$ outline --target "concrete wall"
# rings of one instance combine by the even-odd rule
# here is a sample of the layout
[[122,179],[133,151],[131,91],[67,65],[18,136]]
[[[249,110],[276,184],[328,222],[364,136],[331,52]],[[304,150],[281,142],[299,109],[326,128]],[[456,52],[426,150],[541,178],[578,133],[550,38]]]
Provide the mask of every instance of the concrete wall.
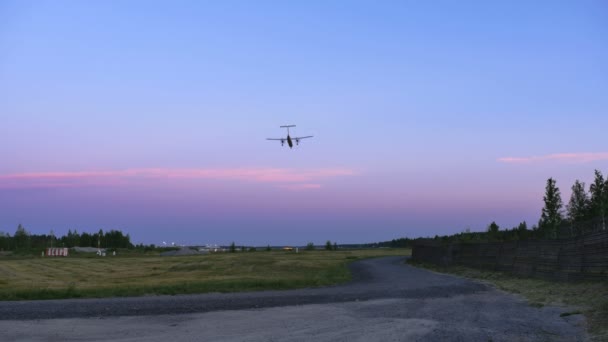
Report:
[[537,277],[555,280],[582,280],[601,279],[608,280],[608,231],[603,231],[576,238],[560,240],[534,240],[488,243],[470,243],[444,244],[435,240],[419,241],[414,244],[411,258],[416,261],[428,262],[443,266],[460,265],[484,269],[510,272],[517,275]]

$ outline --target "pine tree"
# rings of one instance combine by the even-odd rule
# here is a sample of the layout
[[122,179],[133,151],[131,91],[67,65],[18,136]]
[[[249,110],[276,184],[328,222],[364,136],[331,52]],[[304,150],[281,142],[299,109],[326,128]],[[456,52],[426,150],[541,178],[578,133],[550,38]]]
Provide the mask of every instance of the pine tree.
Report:
[[494,240],[497,239],[499,232],[499,226],[493,221],[487,228],[487,230],[488,236],[490,240]]
[[606,222],[605,216],[607,216],[608,214],[608,177],[607,177],[604,184],[604,190],[603,195],[604,193],[603,200],[604,208],[603,213],[604,211],[603,224],[603,230],[607,229],[606,228]]
[[526,221],[522,221],[518,226],[517,228],[520,232],[523,231],[527,231],[528,229],[527,230],[527,225]]
[[9,250],[10,248],[10,235],[7,233],[0,231],[0,251]]
[[517,228],[518,237],[522,240],[524,240],[528,238],[529,234],[526,221],[524,221],[520,223]]
[[29,249],[30,247],[30,233],[20,224],[19,224],[13,238],[16,250],[17,249]]
[[595,170],[595,178],[593,184],[591,184],[590,189],[591,196],[590,201],[590,212],[593,218],[599,218],[600,220],[602,229],[606,229],[606,221],[605,217],[607,212],[608,200],[608,193],[607,182],[605,182],[603,176],[599,170]]
[[494,221],[488,226],[487,231],[487,232],[493,234],[497,234],[499,230],[499,226]]
[[560,191],[556,185],[556,181],[552,178],[548,178],[547,182],[545,195],[543,198],[545,204],[542,210],[539,226],[545,237],[552,238],[557,238],[557,230],[563,219],[562,214],[562,201]]
[[80,239],[80,246],[85,247],[94,247],[94,236],[88,233],[84,232],[80,235],[79,241]]
[[568,218],[571,224],[572,235],[577,235],[581,233],[580,228],[576,230],[577,224],[587,219],[590,204],[588,196],[585,190],[585,183],[578,180],[577,179],[572,187],[572,193],[568,205],[566,206]]

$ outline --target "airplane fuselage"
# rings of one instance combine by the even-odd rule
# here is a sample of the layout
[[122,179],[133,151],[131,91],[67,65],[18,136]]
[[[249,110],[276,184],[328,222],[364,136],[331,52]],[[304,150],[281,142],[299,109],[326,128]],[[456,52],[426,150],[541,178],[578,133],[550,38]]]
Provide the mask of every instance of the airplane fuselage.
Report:
[[293,147],[293,143],[289,134],[287,136],[287,142],[289,147],[291,148]]

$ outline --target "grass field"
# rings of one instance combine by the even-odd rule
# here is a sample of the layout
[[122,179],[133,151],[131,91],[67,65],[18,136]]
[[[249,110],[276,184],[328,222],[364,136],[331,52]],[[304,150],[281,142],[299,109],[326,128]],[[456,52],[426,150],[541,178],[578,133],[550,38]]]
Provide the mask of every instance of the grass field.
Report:
[[587,319],[589,331],[593,339],[599,341],[608,341],[608,284],[604,282],[583,282],[577,283],[548,281],[540,279],[517,277],[503,272],[487,271],[459,266],[441,267],[428,264],[412,263],[413,265],[427,268],[442,273],[448,273],[483,281],[504,291],[521,295],[528,300],[532,306],[556,305],[573,307],[574,309],[564,311],[561,315],[566,316],[574,314],[584,314]]
[[281,251],[262,252],[216,253],[204,255],[173,257],[145,256],[113,257],[86,257],[48,258],[34,257],[18,259],[0,258],[0,300],[51,299],[89,297],[101,297],[245,291],[252,290],[283,289],[320,286],[345,282],[351,279],[347,264],[361,258],[410,254],[410,249],[369,249],[365,250],[285,252]]

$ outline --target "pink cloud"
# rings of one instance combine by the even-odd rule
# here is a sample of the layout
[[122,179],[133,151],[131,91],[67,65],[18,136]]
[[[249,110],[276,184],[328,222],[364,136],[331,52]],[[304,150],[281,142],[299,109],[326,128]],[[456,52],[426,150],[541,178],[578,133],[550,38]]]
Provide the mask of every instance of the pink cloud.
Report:
[[303,170],[272,168],[247,168],[225,169],[175,169],[153,168],[144,168],[112,171],[45,172],[37,172],[0,175],[0,188],[37,188],[68,187],[94,185],[117,185],[126,183],[130,180],[149,179],[201,179],[234,180],[246,182],[267,183],[276,183],[285,188],[294,189],[319,188],[320,184],[309,183],[329,178],[354,175],[354,170],[335,168]]
[[317,189],[321,188],[321,184],[303,183],[299,183],[295,184],[290,184],[280,185],[280,187],[286,189],[294,191],[299,191],[306,190]]
[[603,160],[608,160],[608,152],[589,153],[588,152],[584,153],[564,153],[552,154],[543,156],[521,157],[506,157],[497,159],[499,162],[510,163],[525,163],[548,162],[584,163]]

